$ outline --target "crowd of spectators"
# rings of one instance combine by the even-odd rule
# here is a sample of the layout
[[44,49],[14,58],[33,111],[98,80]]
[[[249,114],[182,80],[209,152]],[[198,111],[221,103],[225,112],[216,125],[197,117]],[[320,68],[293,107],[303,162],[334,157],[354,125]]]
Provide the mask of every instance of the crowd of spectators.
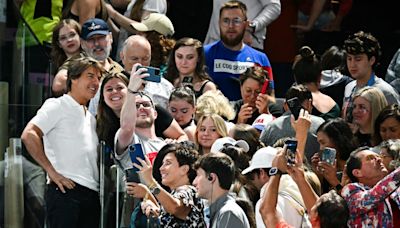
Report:
[[[380,43],[373,33],[358,31],[349,35],[343,42],[343,47],[332,46],[320,56],[309,46],[299,46],[298,55],[293,58],[293,84],[289,85],[284,97],[275,97],[276,89],[274,69],[263,46],[267,26],[281,14],[281,2],[276,0],[234,1],[213,0],[213,4],[193,2],[199,9],[208,6],[211,17],[208,32],[197,36],[173,38],[175,22],[168,17],[168,9],[179,11],[174,1],[158,0],[135,0],[124,2],[95,0],[85,1],[76,0],[67,2],[63,16],[52,32],[52,61],[56,67],[52,88],[54,97],[47,99],[23,131],[21,138],[28,152],[48,175],[46,194],[46,220],[49,227],[98,227],[100,215],[98,151],[101,140],[111,152],[107,164],[107,175],[112,176],[116,168],[122,171],[124,199],[118,227],[321,227],[400,227],[400,99],[396,82],[400,79],[396,54],[384,80],[375,71],[382,54]],[[352,7],[350,1],[343,1],[336,12],[329,1],[301,1],[297,24],[291,27],[303,33],[315,29],[323,31],[339,31],[342,22]],[[186,34],[193,34],[194,24]]]

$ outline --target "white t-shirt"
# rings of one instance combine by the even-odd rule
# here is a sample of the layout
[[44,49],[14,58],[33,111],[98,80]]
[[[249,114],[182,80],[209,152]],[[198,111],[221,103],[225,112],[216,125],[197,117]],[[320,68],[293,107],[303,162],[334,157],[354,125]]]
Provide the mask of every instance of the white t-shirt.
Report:
[[[131,144],[137,144],[137,143],[141,144],[143,152],[150,160],[152,163],[156,156],[157,156],[158,152],[162,147],[166,145],[166,144],[163,140],[159,138],[155,139],[149,139],[145,137],[143,137],[135,133],[131,142]],[[128,169],[133,168],[132,162],[128,151],[129,147],[121,154],[120,155],[116,153],[117,149],[117,141],[120,130],[120,128],[115,135],[114,144],[114,151],[116,159],[119,160],[124,170]]]
[[65,94],[61,97],[47,99],[43,105],[38,111],[37,114],[30,122],[37,126],[43,133],[44,150],[47,157],[57,172],[79,184],[95,191],[99,191],[99,175],[97,162],[98,158],[98,154],[97,150],[98,144],[98,138],[96,132],[96,121],[93,115],[83,106],[74,100],[70,95]]

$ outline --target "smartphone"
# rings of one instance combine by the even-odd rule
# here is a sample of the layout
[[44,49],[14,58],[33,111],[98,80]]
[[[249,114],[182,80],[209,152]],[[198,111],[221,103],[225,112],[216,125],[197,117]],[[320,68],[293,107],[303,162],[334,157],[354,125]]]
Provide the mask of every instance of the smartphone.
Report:
[[294,166],[296,162],[296,154],[297,144],[297,140],[286,140],[285,143],[286,147],[285,156],[287,161],[287,165],[292,166]]
[[138,173],[133,168],[125,170],[126,180],[127,182],[131,182],[140,183],[140,178]]
[[[135,163],[140,165],[140,163],[137,158],[142,158],[140,159],[145,160],[145,156],[143,152],[141,144],[134,144],[129,146],[129,153],[132,163]],[[132,169],[136,172],[139,171],[134,165]]]
[[160,69],[158,68],[147,66],[139,66],[138,69],[141,68],[145,68],[147,69],[147,73],[149,73],[149,76],[142,79],[144,80],[158,83],[161,82]]
[[268,92],[269,94],[269,81],[270,80],[266,79],[262,87],[261,93],[264,94],[266,94]]
[[335,161],[336,157],[336,150],[333,148],[325,147],[321,152],[320,156],[320,160],[326,162],[331,165],[333,165]]
[[291,112],[294,115],[295,119],[296,120],[297,120],[299,116],[300,112],[300,111],[302,107],[298,98],[299,97],[296,97],[292,98],[286,101]]

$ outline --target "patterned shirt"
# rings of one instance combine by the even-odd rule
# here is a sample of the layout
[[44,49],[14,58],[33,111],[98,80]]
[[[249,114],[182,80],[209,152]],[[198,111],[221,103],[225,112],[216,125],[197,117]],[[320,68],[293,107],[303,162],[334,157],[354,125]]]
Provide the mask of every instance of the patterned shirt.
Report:
[[347,202],[349,209],[350,215],[348,223],[348,227],[382,227],[389,228],[393,227],[392,217],[390,205],[387,198],[390,196],[397,204],[400,208],[400,168],[398,168],[380,181],[372,188],[371,188],[360,183],[352,183],[345,186],[342,191],[342,196]]
[[174,198],[180,199],[184,205],[190,207],[191,210],[186,219],[187,220],[182,220],[170,214],[162,207],[160,215],[160,223],[161,227],[166,228],[207,228],[204,220],[203,209],[204,205],[202,200],[197,197],[197,193],[196,189],[192,186],[188,185],[183,186],[179,187],[171,192]]

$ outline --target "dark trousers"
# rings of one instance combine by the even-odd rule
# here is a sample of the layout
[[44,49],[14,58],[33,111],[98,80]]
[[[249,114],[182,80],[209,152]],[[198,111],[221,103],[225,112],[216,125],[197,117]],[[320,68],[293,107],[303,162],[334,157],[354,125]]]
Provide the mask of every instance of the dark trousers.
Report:
[[47,208],[47,219],[49,228],[77,228],[81,227],[90,228],[98,228],[100,219],[100,201],[98,192],[92,190],[78,184],[76,184],[75,188],[71,190],[65,188],[66,193],[62,193],[58,187],[53,182],[47,186],[46,202]]

